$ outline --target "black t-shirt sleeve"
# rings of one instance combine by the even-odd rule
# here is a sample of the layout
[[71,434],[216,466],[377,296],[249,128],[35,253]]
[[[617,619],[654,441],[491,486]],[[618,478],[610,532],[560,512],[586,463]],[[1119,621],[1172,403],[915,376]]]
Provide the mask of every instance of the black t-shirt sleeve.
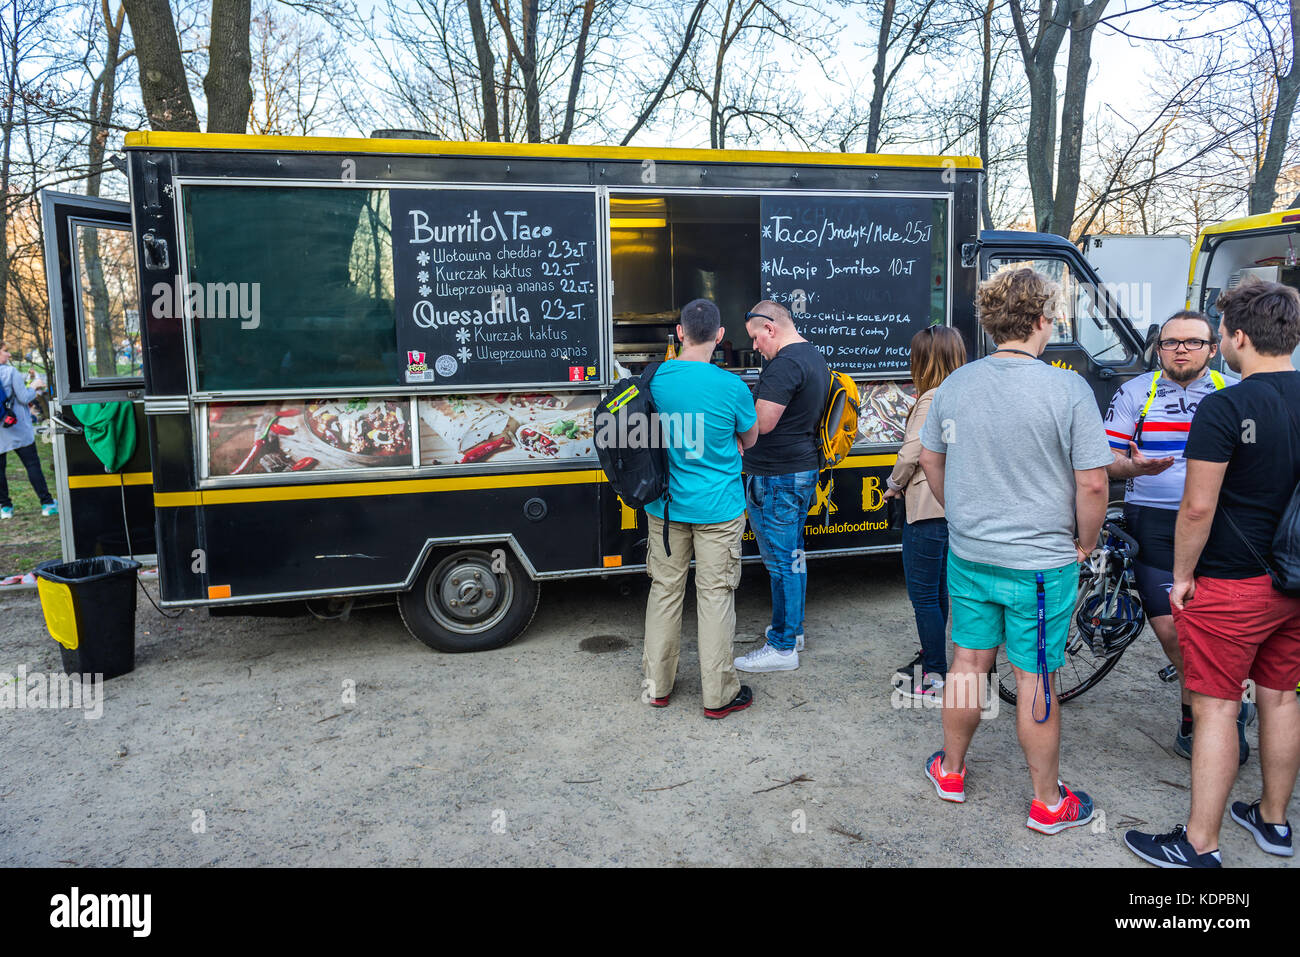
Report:
[[1184,454],[1185,458],[1209,462],[1224,463],[1231,460],[1239,439],[1246,424],[1235,421],[1234,404],[1223,393],[1214,393],[1202,399],[1193,418],[1190,428]]
[[755,395],[755,400],[766,400],[782,406],[788,406],[803,382],[803,372],[799,363],[788,357],[777,355],[761,373]]

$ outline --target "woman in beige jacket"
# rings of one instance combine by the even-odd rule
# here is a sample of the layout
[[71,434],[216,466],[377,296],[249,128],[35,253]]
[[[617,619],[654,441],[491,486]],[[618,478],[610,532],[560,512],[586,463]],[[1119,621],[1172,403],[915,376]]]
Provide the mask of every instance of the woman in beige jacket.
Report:
[[949,601],[946,583],[948,536],[944,510],[930,490],[919,462],[921,446],[919,438],[935,392],[944,379],[966,361],[966,347],[959,333],[945,326],[931,326],[915,335],[911,342],[911,375],[919,396],[907,419],[905,435],[894,470],[888,479],[887,498],[904,497],[906,518],[902,536],[903,564],[909,597],[914,610],[922,652],[897,672],[903,679],[900,689],[907,697],[941,697],[947,669],[946,634]]

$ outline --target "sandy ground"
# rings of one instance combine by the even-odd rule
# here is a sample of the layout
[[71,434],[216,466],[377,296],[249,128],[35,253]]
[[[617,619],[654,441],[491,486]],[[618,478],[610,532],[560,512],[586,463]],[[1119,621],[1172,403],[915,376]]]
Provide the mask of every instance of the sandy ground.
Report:
[[[537,620],[516,644],[495,653],[453,656],[431,652],[406,634],[394,607],[358,611],[348,620],[209,618],[201,611],[165,621],[142,599],[138,613],[136,672],[107,682],[101,719],[68,710],[0,710],[0,864],[11,865],[837,865],[1144,866],[1121,843],[1126,827],[1166,830],[1186,817],[1190,763],[1171,753],[1178,692],[1154,676],[1163,661],[1149,631],[1103,683],[1064,710],[1063,778],[1094,796],[1105,823],[1046,837],[1025,829],[1030,790],[1010,707],[984,722],[970,753],[966,805],[943,804],[921,772],[925,757],[940,746],[939,711],[894,708],[887,678],[914,651],[914,629],[897,558],[811,563],[807,651],[795,673],[751,676],[756,705],[719,722],[701,714],[692,602],[688,600],[681,675],[670,706],[659,711],[640,702],[640,636],[645,587],[642,578],[544,585]],[[56,671],[59,660],[33,593],[0,597],[0,671]],[[756,635],[767,622],[767,578],[749,566],[737,600],[740,633]],[[1258,851],[1247,833],[1229,820],[1221,838],[1227,866],[1289,866]],[[1234,787],[1234,800],[1257,798],[1260,766],[1253,754]],[[355,705],[342,701],[347,683],[355,683]]]

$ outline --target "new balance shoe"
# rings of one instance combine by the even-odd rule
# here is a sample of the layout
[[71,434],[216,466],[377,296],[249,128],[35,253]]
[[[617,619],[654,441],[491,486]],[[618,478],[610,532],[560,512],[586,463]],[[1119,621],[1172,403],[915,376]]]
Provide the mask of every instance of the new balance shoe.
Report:
[[12,519],[14,515],[14,509],[8,505],[4,507],[0,508],[0,520]]
[[1261,849],[1268,853],[1280,856],[1291,857],[1294,853],[1291,830],[1288,822],[1278,825],[1264,822],[1260,813],[1260,801],[1249,805],[1243,802],[1234,802],[1230,810],[1232,818],[1250,832]]
[[902,696],[917,699],[929,699],[941,702],[943,698],[944,679],[933,673],[921,673],[897,685],[898,690]]
[[1092,798],[1084,792],[1073,792],[1058,780],[1058,785],[1061,801],[1054,811],[1037,799],[1032,802],[1026,827],[1048,835],[1055,834],[1068,828],[1087,824],[1093,817],[1094,810]]
[[1217,849],[1204,854],[1198,854],[1186,836],[1186,828],[1179,824],[1170,833],[1157,835],[1131,830],[1126,832],[1124,840],[1130,850],[1145,861],[1161,868],[1221,868],[1221,855]]
[[[802,653],[805,649],[805,635],[800,633],[796,636],[795,651]],[[772,628],[769,626],[765,629],[764,636],[765,643],[770,643]]]
[[769,644],[765,644],[759,648],[734,660],[734,667],[740,672],[759,673],[796,670],[799,666],[798,652],[794,651],[784,654],[778,651]]
[[742,685],[733,700],[719,709],[705,709],[705,714],[707,718],[718,719],[724,718],[730,713],[748,708],[753,702],[752,691],[749,686]]
[[946,801],[957,803],[965,803],[964,780],[967,768],[964,764],[960,772],[944,772],[942,764],[945,754],[944,750],[940,750],[928,757],[925,771],[927,778],[932,782],[939,797]]
[[46,517],[57,516],[59,513],[57,503],[52,503],[47,505],[43,505],[41,509],[41,516]]
[[1192,731],[1190,730],[1185,734],[1182,733],[1182,724],[1180,723],[1175,736],[1173,748],[1176,754],[1190,760],[1192,756]]

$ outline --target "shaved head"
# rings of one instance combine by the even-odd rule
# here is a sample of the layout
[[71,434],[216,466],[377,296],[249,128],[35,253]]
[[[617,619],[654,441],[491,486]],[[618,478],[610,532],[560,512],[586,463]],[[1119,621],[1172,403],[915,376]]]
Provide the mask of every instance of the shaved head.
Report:
[[[784,331],[787,327],[792,329],[794,325],[791,314],[786,307],[774,301],[764,300],[758,303],[749,311],[753,314],[758,314],[771,321]],[[763,319],[750,317],[747,322],[759,322]]]

